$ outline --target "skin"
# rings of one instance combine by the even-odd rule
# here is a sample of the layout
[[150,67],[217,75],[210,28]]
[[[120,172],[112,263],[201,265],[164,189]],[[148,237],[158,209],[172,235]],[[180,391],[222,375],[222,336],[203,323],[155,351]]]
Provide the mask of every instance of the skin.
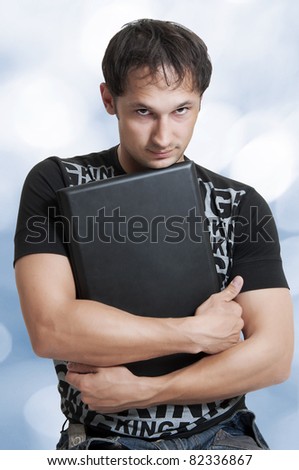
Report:
[[[238,276],[224,291],[212,296],[196,310],[195,316],[179,319],[142,318],[97,302],[76,299],[75,285],[68,259],[64,256],[49,254],[34,254],[19,259],[16,264],[16,277],[23,314],[35,352],[40,356],[69,361],[67,381],[81,391],[81,399],[92,409],[106,414],[130,408],[143,408],[159,404],[181,404],[204,403],[234,396],[285,381],[289,375],[293,351],[293,327],[292,306],[289,291],[283,288],[257,290],[239,294],[244,280]],[[184,152],[191,138],[200,108],[201,95],[193,90],[188,75],[179,87],[169,69],[170,86],[166,83],[161,73],[151,80],[145,69],[130,72],[126,93],[122,97],[113,98],[106,84],[101,84],[102,99],[108,114],[117,115],[120,139],[118,151],[120,163],[128,173],[163,168],[183,160]],[[186,368],[161,377],[135,377],[123,364],[130,362],[182,352],[194,354],[203,351],[210,355]],[[239,341],[241,329],[245,340]]]

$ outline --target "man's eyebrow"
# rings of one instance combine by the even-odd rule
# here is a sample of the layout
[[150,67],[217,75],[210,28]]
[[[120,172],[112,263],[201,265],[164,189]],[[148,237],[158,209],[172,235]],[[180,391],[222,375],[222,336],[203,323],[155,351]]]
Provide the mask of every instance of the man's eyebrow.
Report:
[[130,102],[130,107],[134,108],[147,109],[151,109],[151,107],[144,103],[138,102],[132,102],[131,104]]
[[184,102],[175,107],[175,109],[177,109],[182,108],[186,106],[190,106],[194,105],[194,102],[190,100],[188,100]]

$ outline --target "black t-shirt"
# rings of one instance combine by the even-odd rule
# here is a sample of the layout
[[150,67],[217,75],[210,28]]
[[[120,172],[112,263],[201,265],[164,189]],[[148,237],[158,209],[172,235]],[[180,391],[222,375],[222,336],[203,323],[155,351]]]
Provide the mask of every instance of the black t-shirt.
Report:
[[[196,164],[197,176],[205,207],[205,228],[209,231],[211,244],[220,284],[223,289],[233,277],[238,274],[244,278],[243,291],[288,286],[283,272],[277,231],[269,206],[253,188],[210,171]],[[68,256],[68,246],[63,240],[63,231],[56,199],[56,191],[66,186],[83,184],[93,179],[113,178],[124,173],[117,156],[117,148],[114,147],[106,151],[64,159],[51,157],[37,164],[27,176],[22,193],[15,237],[15,261],[25,255],[35,253],[53,253]],[[54,361],[59,383],[62,410],[67,418],[83,423],[97,430],[100,434],[118,434],[153,439],[185,435],[200,431],[232,414],[235,409],[243,404],[243,397],[236,397],[211,403],[185,406],[162,405],[143,410],[132,409],[119,413],[104,415],[89,410],[80,400],[80,394],[65,381],[66,367],[65,361]]]

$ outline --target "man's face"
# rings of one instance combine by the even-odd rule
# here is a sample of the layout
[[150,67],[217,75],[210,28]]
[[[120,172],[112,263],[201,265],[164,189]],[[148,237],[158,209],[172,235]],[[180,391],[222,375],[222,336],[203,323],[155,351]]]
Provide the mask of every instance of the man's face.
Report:
[[184,152],[191,138],[200,108],[200,96],[198,92],[191,90],[190,82],[186,77],[179,87],[175,84],[175,78],[168,69],[167,73],[169,84],[168,86],[162,72],[155,78],[149,76],[146,69],[138,69],[130,72],[125,94],[109,101],[110,105],[105,100],[109,94],[108,88],[102,85],[101,89],[103,98],[107,111],[111,114],[116,114],[118,118],[120,141],[118,152],[120,162],[124,170],[128,173],[150,169],[161,169],[183,160]]

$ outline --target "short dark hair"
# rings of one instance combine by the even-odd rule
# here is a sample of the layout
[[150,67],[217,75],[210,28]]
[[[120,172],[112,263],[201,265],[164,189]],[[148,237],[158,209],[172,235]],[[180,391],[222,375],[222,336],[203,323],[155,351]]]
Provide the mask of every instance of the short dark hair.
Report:
[[131,70],[146,66],[149,68],[149,75],[155,76],[162,67],[167,84],[166,68],[172,68],[175,72],[177,87],[181,84],[187,74],[190,74],[192,80],[191,85],[193,90],[198,91],[201,96],[209,85],[212,71],[212,66],[205,43],[195,33],[178,23],[151,19],[140,19],[124,25],[122,29],[111,38],[105,53],[102,64],[102,68],[105,81],[112,95],[116,97],[123,95],[126,89],[128,74]]

